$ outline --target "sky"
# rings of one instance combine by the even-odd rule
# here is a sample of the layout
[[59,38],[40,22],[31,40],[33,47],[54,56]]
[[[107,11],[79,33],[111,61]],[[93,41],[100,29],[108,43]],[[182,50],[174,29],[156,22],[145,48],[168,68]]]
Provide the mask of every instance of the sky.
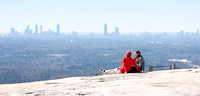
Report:
[[74,31],[81,32],[103,32],[103,27],[106,22],[108,27],[108,32],[114,32],[115,27],[119,27],[120,33],[143,32],[145,31],[150,32],[178,32],[182,30],[186,32],[196,32],[200,27],[200,0],[0,0],[0,33],[10,33],[10,28],[16,28],[14,29],[20,32],[23,32],[28,24],[33,31],[37,23],[38,26],[42,25],[44,31],[50,29],[56,31],[56,25],[59,24],[61,32],[70,32]]

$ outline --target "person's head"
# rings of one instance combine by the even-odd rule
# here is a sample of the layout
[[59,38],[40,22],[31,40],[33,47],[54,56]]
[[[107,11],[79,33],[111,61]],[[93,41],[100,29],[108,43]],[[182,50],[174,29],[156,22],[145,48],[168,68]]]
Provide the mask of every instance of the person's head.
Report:
[[129,51],[127,51],[126,54],[127,57],[131,57],[132,53]]
[[141,57],[141,52],[139,50],[135,50],[137,51],[134,51],[134,57]]

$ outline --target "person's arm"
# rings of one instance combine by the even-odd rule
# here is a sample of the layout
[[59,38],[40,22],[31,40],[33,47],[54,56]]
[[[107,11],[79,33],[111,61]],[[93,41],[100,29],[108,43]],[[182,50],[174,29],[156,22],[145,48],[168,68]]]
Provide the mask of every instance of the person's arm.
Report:
[[138,61],[139,64],[137,65],[141,65],[141,71],[144,71],[145,67],[145,62],[143,57],[142,56],[139,62]]
[[135,59],[133,63],[133,64],[135,68],[139,71],[141,71],[137,65],[135,61]]

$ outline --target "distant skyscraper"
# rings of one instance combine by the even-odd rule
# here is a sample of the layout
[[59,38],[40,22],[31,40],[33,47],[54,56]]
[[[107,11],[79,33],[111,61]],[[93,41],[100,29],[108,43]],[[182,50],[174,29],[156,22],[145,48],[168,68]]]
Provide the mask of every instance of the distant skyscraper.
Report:
[[11,28],[11,34],[14,34],[15,32],[14,28]]
[[40,33],[44,32],[42,30],[42,25],[40,25]]
[[35,25],[35,34],[38,34],[38,25]]
[[119,27],[115,27],[115,35],[118,36],[119,34]]
[[199,35],[199,29],[197,29],[197,35]]
[[108,35],[107,28],[107,24],[105,22],[104,29],[104,36],[107,36]]
[[27,24],[27,28],[26,28],[24,33],[27,35],[28,35],[32,34],[32,30],[30,30],[28,25]]
[[11,28],[11,34],[14,35],[19,35],[21,33],[19,33],[13,28]]
[[57,34],[60,34],[60,27],[58,23],[57,25],[57,32],[56,30]]
[[29,25],[27,25],[27,30],[29,30]]

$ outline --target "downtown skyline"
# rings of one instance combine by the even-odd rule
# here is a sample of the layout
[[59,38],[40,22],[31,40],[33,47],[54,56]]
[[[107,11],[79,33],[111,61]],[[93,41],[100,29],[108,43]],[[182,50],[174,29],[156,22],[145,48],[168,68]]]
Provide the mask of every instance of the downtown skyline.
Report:
[[105,22],[107,23],[108,27],[108,32],[114,32],[116,26],[120,28],[120,32],[146,32],[179,32],[182,30],[185,32],[196,32],[197,29],[200,29],[200,13],[198,12],[200,1],[196,0],[161,0],[139,0],[103,0],[99,1],[89,0],[43,0],[30,0],[26,1],[22,0],[7,0],[0,3],[0,33],[10,33],[10,28],[16,28],[19,32],[23,32],[25,27],[23,26],[29,25],[32,30],[34,25],[44,25],[43,30],[48,30],[50,27],[53,31],[57,29],[53,26],[56,24],[62,25],[61,32],[70,32],[74,31],[81,32],[96,32],[100,33],[104,31],[102,27]]
[[[58,23],[56,26],[56,30],[53,30],[49,28],[48,30],[43,30],[44,26],[43,28],[43,25],[38,26],[36,23],[34,30],[33,28],[32,30],[28,24],[25,29],[23,30],[25,31],[21,31],[21,32],[14,28],[15,27],[10,28],[10,34],[13,35],[23,35],[21,34],[26,35],[37,35],[41,34],[46,35],[59,35],[67,32],[63,32],[61,33],[60,28],[60,26]],[[115,27],[115,30],[112,32],[108,32],[107,24],[105,22],[104,27],[104,31],[102,35],[107,36],[113,35],[114,36],[119,36],[119,27]],[[77,36],[78,32],[76,31],[72,31],[72,34],[76,34]],[[92,34],[94,33],[96,32],[92,32]]]
[[[6,36],[6,37],[10,35],[11,36],[23,36],[21,35],[28,36],[32,36],[36,35],[37,36],[41,35],[46,36],[53,36],[64,35],[66,33],[70,33],[72,34],[68,36],[70,36],[77,37],[79,33],[82,33],[80,32],[75,31],[69,32],[64,32],[60,31],[60,26],[58,23],[56,26],[56,30],[53,30],[49,28],[48,30],[43,30],[43,26],[41,24],[39,28],[37,24],[35,26],[35,29],[31,29],[29,25],[27,25],[25,30],[23,32],[19,32],[18,30],[14,28],[10,28],[10,33],[6,35],[6,34],[1,36],[4,36],[2,37]],[[108,31],[107,23],[105,23],[103,29],[104,31],[100,33],[98,33],[99,36],[110,37],[115,37],[122,36],[124,35],[123,31],[122,34],[119,30],[119,27],[115,27],[114,30],[115,31],[109,32]],[[199,30],[198,28],[196,31],[197,32],[190,32],[181,30],[181,31],[174,33],[178,35],[175,36],[182,37],[198,37],[200,35]],[[152,33],[157,37],[158,36],[169,36],[171,35],[172,37],[172,33],[170,32],[157,32],[156,34],[152,32],[148,32],[146,31],[144,32],[140,32],[140,36],[150,37],[153,36]],[[96,33],[94,32],[87,32],[89,33],[91,37]],[[130,32],[129,35],[131,35]],[[137,35],[139,34],[137,33],[136,33]]]

